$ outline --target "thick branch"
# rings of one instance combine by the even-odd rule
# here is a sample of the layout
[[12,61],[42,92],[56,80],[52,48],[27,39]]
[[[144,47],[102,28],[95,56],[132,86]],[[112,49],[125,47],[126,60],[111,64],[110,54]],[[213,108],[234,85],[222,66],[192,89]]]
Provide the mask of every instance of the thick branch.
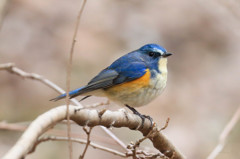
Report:
[[[150,121],[148,120],[145,121],[143,128],[139,129],[141,125],[141,118],[136,115],[128,113],[122,110],[111,112],[113,111],[106,110],[100,111],[96,110],[84,109],[80,109],[76,112],[77,107],[70,105],[69,110],[70,119],[82,126],[87,126],[92,127],[100,125],[107,127],[127,127],[131,129],[138,129],[145,137],[149,133],[151,125]],[[66,105],[54,108],[47,112],[41,115],[34,121],[30,125],[15,145],[9,151],[3,158],[5,159],[20,158],[25,157],[32,148],[34,144],[38,139],[38,137],[50,128],[62,120],[66,119]],[[157,132],[149,138],[152,142],[155,148],[168,157],[174,159],[183,159],[184,157],[159,130],[156,126],[153,131]]]

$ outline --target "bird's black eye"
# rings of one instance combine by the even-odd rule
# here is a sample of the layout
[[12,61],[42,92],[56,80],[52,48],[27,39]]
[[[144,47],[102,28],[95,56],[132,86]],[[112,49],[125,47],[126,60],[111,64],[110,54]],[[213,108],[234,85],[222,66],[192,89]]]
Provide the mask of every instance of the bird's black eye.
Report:
[[150,57],[153,57],[155,54],[155,52],[150,52],[148,53]]

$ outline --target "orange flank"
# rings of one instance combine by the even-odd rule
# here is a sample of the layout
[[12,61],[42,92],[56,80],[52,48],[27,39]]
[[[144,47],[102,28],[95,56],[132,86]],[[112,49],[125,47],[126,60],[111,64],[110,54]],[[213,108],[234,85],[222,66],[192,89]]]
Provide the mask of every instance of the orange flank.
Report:
[[118,92],[123,92],[121,93],[128,91],[128,93],[131,93],[136,91],[144,87],[147,87],[149,85],[151,73],[150,73],[149,69],[146,69],[146,73],[141,77],[135,80],[128,82],[123,83],[112,87],[107,89],[106,91],[109,93],[114,94]]

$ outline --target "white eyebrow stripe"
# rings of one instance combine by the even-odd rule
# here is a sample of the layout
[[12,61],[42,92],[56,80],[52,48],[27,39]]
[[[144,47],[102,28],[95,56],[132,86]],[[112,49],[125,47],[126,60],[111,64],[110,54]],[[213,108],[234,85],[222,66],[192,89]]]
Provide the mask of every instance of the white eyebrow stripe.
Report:
[[157,52],[161,53],[162,56],[164,53],[161,49],[154,48],[153,50]]

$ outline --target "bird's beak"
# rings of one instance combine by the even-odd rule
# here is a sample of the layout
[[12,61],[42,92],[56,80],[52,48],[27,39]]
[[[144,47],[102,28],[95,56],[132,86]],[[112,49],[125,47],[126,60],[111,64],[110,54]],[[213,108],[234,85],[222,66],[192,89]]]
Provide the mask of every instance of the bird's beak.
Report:
[[167,57],[172,55],[172,53],[167,53],[163,54],[163,57]]

